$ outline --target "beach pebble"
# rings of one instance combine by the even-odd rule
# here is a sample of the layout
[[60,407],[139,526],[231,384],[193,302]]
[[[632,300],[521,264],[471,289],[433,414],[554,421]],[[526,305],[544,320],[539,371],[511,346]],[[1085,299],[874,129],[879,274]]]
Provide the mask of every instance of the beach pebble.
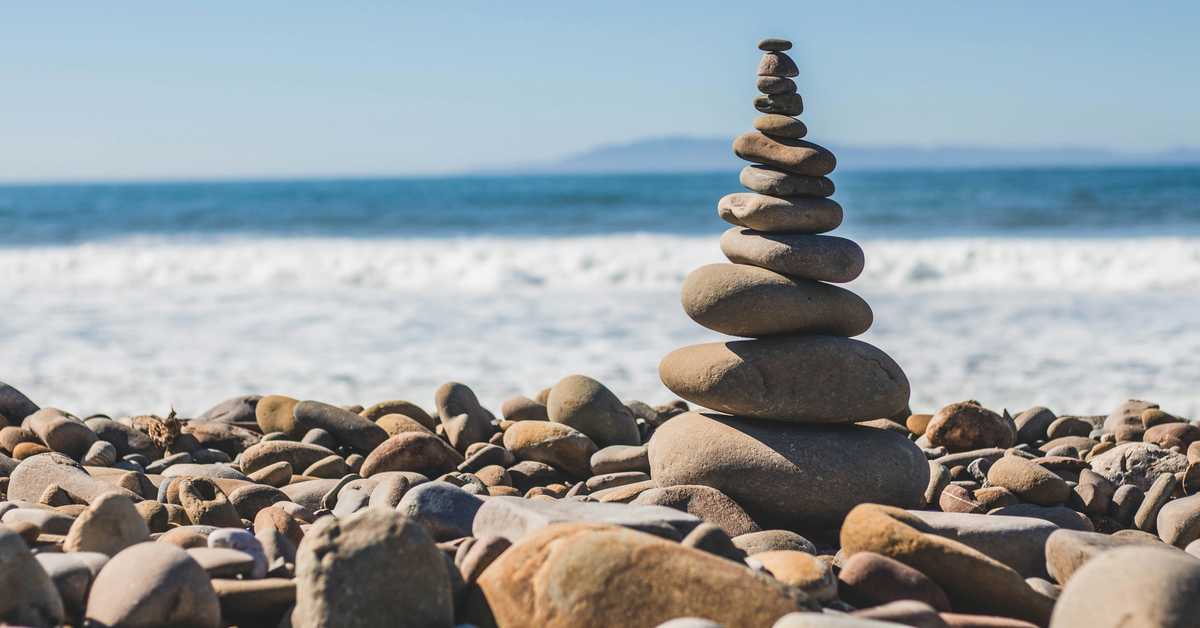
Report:
[[701,523],[700,519],[690,514],[662,506],[558,500],[545,501],[524,499],[517,497],[492,497],[485,500],[475,515],[472,530],[475,537],[494,536],[516,542],[526,536],[553,524],[562,523],[600,523],[625,527],[676,540],[680,539]]
[[484,502],[479,498],[454,485],[439,480],[420,484],[407,491],[396,507],[396,511],[425,526],[430,535],[437,541],[447,541],[472,535],[472,527],[477,513]]
[[943,446],[952,452],[961,452],[990,447],[1003,448],[1011,447],[1016,441],[1016,429],[1012,422],[973,401],[965,401],[947,405],[934,414],[927,426],[924,436],[932,446]]
[[726,194],[718,203],[718,215],[728,223],[762,232],[781,233],[817,234],[832,230],[841,224],[843,217],[843,209],[837,202],[826,198],[800,196],[783,198],[748,192]]
[[[748,420],[695,413],[689,413],[672,419],[657,430],[649,445],[651,475],[663,487],[682,485],[704,485],[717,489],[737,502],[759,525],[801,530],[819,530],[834,527],[853,506],[863,501],[908,506],[920,505],[928,479],[928,465],[922,453],[910,442],[893,432],[863,427],[808,426]],[[827,452],[851,450],[857,452],[854,457],[830,456]]]
[[314,463],[335,453],[327,448],[317,445],[285,440],[272,440],[260,442],[246,449],[242,454],[240,460],[242,473],[253,473],[263,468],[281,461],[288,463],[294,471],[306,469]]
[[1023,502],[999,508],[990,512],[988,516],[1006,516],[1015,518],[1038,519],[1051,523],[1061,528],[1086,531],[1094,531],[1094,525],[1086,515],[1066,506],[1044,506]]
[[[467,606],[465,619],[481,625],[493,616],[496,625],[533,625],[551,627],[611,625],[613,618],[619,616],[623,625],[652,626],[678,617],[704,617],[728,626],[762,626],[789,612],[816,609],[803,593],[771,578],[761,577],[730,561],[634,530],[608,526],[576,524],[556,526],[530,535],[503,553],[477,580],[482,595]],[[640,595],[664,582],[671,582],[672,595]]]
[[1166,543],[1183,549],[1190,543],[1200,537],[1200,494],[1169,500],[1159,509],[1156,519],[1156,527],[1158,536]]
[[23,426],[34,432],[45,446],[54,451],[64,454],[75,460],[81,460],[98,436],[81,421],[55,408],[46,407],[39,410],[25,418]]
[[[54,582],[32,554],[19,533],[0,525],[0,604],[0,623],[38,627],[58,626],[66,619],[63,602]],[[0,384],[0,403],[13,403],[10,398],[6,400],[4,386]]]
[[664,488],[652,488],[641,493],[629,503],[637,505],[651,505],[664,506],[692,514],[709,523],[717,525],[732,537],[759,531],[759,526],[735,501],[717,489],[708,486],[694,485],[678,485]]
[[1090,462],[1092,470],[1098,473],[1116,485],[1131,484],[1145,491],[1149,490],[1152,483],[1160,474],[1167,473],[1172,474],[1185,471],[1188,465],[1186,456],[1152,444],[1136,442],[1121,444],[1110,450],[1092,458]]
[[740,183],[750,191],[772,196],[783,197],[803,196],[826,197],[831,196],[835,190],[833,182],[826,177],[811,177],[793,174],[769,166],[752,164],[744,167],[739,176]]
[[709,264],[692,271],[685,280],[682,290],[682,302],[685,312],[698,323],[719,333],[747,337],[758,337],[783,334],[824,334],[840,336],[853,336],[863,333],[870,327],[873,317],[871,309],[863,299],[849,290],[816,281],[790,278],[767,269],[739,264]]
[[781,52],[786,51],[792,48],[792,42],[788,40],[779,38],[764,38],[758,42],[757,46],[760,50],[772,52]]
[[96,498],[72,523],[63,544],[63,552],[96,552],[111,556],[115,555],[127,547],[149,540],[150,530],[133,502],[126,496],[116,493],[107,493]]
[[86,605],[88,592],[95,577],[110,558],[103,554],[88,552],[59,553],[53,552],[40,552],[35,555],[37,561],[49,576],[61,598],[67,622],[73,625],[81,625]]
[[793,93],[797,91],[797,85],[792,79],[783,77],[767,76],[757,77],[756,86],[761,93],[770,95],[774,94]]
[[130,546],[111,558],[97,576],[88,597],[86,616],[89,621],[105,626],[174,626],[198,628],[215,628],[220,625],[220,606],[208,575],[200,565],[183,550],[169,543],[149,542]]
[[927,527],[924,531],[952,539],[1007,565],[1025,577],[1046,575],[1044,548],[1049,536],[1059,529],[1055,524],[1039,518],[1001,515],[1002,510],[988,515],[953,513],[941,513],[933,511],[910,511],[910,515],[916,517]]
[[316,401],[306,400],[296,404],[293,409],[293,414],[297,422],[308,429],[319,428],[333,435],[337,442],[363,454],[369,453],[387,438],[386,432],[371,421],[357,414],[332,405]]
[[766,419],[787,423],[845,423],[894,415],[907,407],[910,390],[907,379],[898,365],[879,348],[854,339],[824,336],[789,336],[783,337],[700,344],[677,349],[662,359],[659,368],[661,380],[672,392],[692,402],[730,415]]
[[1090,532],[1068,530],[1057,530],[1048,537],[1045,547],[1045,559],[1047,571],[1054,581],[1062,585],[1066,585],[1074,573],[1090,560],[1105,552],[1116,548],[1130,546],[1163,548],[1168,547],[1151,535],[1138,536],[1134,535],[1119,536]]
[[1143,442],[1153,444],[1165,449],[1178,448],[1185,450],[1194,442],[1200,439],[1200,428],[1190,423],[1175,422],[1156,425],[1146,430],[1142,437]]
[[1129,427],[1144,430],[1145,426],[1141,418],[1142,414],[1147,410],[1160,408],[1158,404],[1146,401],[1130,399],[1118,405],[1110,414],[1105,417],[1102,426],[1103,430],[1108,433],[1115,433],[1120,427]]
[[211,480],[199,477],[186,477],[177,481],[180,504],[184,509],[192,523],[202,525],[209,525],[217,527],[240,527],[241,519],[236,509],[221,489]]
[[779,581],[804,591],[810,598],[819,602],[828,602],[837,598],[838,592],[838,583],[830,564],[806,552],[790,550],[781,550],[754,554],[750,558],[759,562]]
[[211,582],[219,601],[222,620],[238,626],[277,626],[296,601],[296,585],[290,578],[275,578],[246,580],[214,578]]
[[291,624],[296,628],[309,628],[321,626],[346,626],[449,627],[454,625],[454,610],[446,560],[424,527],[415,521],[397,513],[374,509],[367,509],[341,519],[327,517],[320,519],[302,541],[296,557],[296,605]]
[[844,562],[838,575],[838,589],[840,597],[851,604],[861,607],[875,606],[903,600],[914,600],[922,602],[939,611],[948,611],[951,607],[945,592],[923,573],[899,561],[877,553],[864,551],[853,554]]
[[224,528],[215,531],[208,535],[207,542],[209,548],[229,549],[241,552],[251,557],[252,563],[249,569],[242,574],[252,578],[262,578],[267,575],[268,567],[268,560],[261,542],[251,533],[243,529]]
[[1061,504],[1068,500],[1071,489],[1061,477],[1041,466],[1021,457],[1012,455],[1003,457],[991,464],[986,475],[989,484],[1007,489],[1025,501],[1046,506]]
[[1101,553],[1077,570],[1063,589],[1050,622],[1051,628],[1127,628],[1133,626],[1164,628],[1182,628],[1194,626],[1200,613],[1200,561],[1184,553],[1173,550],[1144,547],[1124,547]]
[[193,419],[194,422],[239,423],[256,422],[257,403],[262,399],[262,395],[242,395],[227,399],[213,406]]
[[557,383],[551,388],[547,402],[548,414],[550,421],[567,425],[586,435],[600,448],[616,445],[641,445],[641,438],[632,413],[609,389],[595,379],[582,375],[570,375]]
[[39,406],[14,387],[4,382],[0,382],[0,415],[6,418],[11,424],[18,425],[28,416],[40,410]]
[[[774,138],[799,139],[804,138],[807,134],[807,127],[803,122],[795,118],[778,114],[764,114],[756,117],[753,123],[754,128],[762,133]],[[763,81],[791,81],[787,79],[770,77],[760,77],[760,86]]]
[[804,112],[803,98],[797,93],[781,93],[779,94],[766,94],[757,96],[754,100],[754,107],[763,114],[773,114],[787,116],[797,116]]
[[552,465],[578,480],[591,476],[591,456],[597,452],[597,446],[590,438],[581,432],[565,424],[546,421],[520,421],[510,426],[504,433],[503,444],[519,460],[532,460]]
[[788,55],[781,51],[769,51],[764,53],[760,61],[757,71],[757,76],[768,76],[791,77],[798,76],[799,72],[795,63]]
[[597,475],[609,473],[637,471],[650,473],[647,445],[613,445],[599,450],[591,456],[590,463],[592,474]]
[[816,555],[817,551],[816,546],[806,538],[789,530],[773,529],[747,533],[733,537],[732,541],[735,546],[749,555],[773,551],[799,551]]
[[[817,144],[798,139],[764,135],[761,131],[743,133],[733,141],[734,154],[747,161],[776,167],[794,174],[817,177],[828,175],[836,168],[836,159],[831,151]],[[791,98],[786,94],[777,94],[766,97],[773,102]],[[767,115],[777,115],[772,112]]]
[[1031,443],[1047,439],[1047,431],[1049,427],[1057,418],[1054,412],[1047,408],[1040,406],[1034,406],[1014,416],[1014,423],[1017,429],[1017,443]]
[[395,414],[407,417],[417,422],[428,430],[433,431],[436,427],[438,421],[425,410],[416,404],[405,400],[388,400],[373,404],[358,414],[369,420],[377,422],[384,416]]
[[841,283],[853,281],[864,269],[864,255],[861,248],[851,240],[834,236],[822,235],[765,233],[736,227],[728,230],[721,237],[721,250],[730,261],[768,269],[793,278]]
[[211,578],[224,578],[249,577],[257,566],[255,557],[245,552],[223,547],[198,547],[186,549],[187,553],[208,573]]
[[57,453],[43,453],[24,460],[9,474],[8,499],[36,502],[50,485],[58,485],[75,499],[88,503],[106,492],[119,492],[134,501],[141,501],[141,497],[132,491],[120,488],[92,476],[80,465],[65,455]]
[[428,477],[436,477],[456,469],[464,460],[461,454],[441,439],[431,433],[407,432],[389,438],[368,455],[362,465],[360,473],[363,477],[370,477],[379,473],[394,471],[404,471],[418,473]]
[[547,408],[544,404],[524,396],[515,396],[504,401],[501,405],[501,414],[506,420],[515,421],[527,421],[531,420],[544,421],[548,420]]
[[1023,619],[1041,624],[1048,620],[1054,601],[1030,588],[1019,573],[1002,563],[960,542],[934,534],[924,533],[925,524],[916,516],[899,509],[872,504],[863,504],[851,511],[844,521],[840,533],[842,552],[850,556],[861,551],[870,551],[895,559],[923,573],[943,589],[955,609],[973,613],[996,614]]
[[493,415],[481,406],[474,392],[464,384],[456,382],[449,382],[439,387],[435,394],[435,402],[440,423],[451,446],[459,452],[464,452],[469,445],[479,442],[486,442],[496,431],[492,424]]

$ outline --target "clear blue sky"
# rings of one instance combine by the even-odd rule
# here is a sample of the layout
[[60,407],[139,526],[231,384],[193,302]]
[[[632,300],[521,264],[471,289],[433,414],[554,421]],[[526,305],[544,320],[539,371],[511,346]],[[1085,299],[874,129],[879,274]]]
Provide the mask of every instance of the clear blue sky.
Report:
[[1200,2],[1062,2],[562,2],[55,2],[5,3],[0,12],[0,180],[355,175],[433,173],[549,159],[598,144],[665,135],[731,136],[750,126],[758,38],[771,35],[793,39],[811,139],[846,144],[1086,145],[1145,151],[1200,143]]

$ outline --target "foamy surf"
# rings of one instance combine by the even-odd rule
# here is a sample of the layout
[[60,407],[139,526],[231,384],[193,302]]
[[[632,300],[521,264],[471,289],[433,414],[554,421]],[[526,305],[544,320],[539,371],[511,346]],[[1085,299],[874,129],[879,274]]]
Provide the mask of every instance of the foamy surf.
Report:
[[[221,398],[248,392],[277,392],[349,403],[401,397],[428,404],[437,385],[452,378],[470,384],[487,404],[552,383],[569,372],[591,373],[624,397],[664,402],[670,395],[657,380],[657,360],[681,344],[721,339],[688,321],[678,306],[678,286],[690,268],[723,259],[712,236],[625,234],[555,238],[146,238],[100,241],[78,245],[0,248],[0,277],[7,297],[0,329],[5,378],[39,401],[79,412],[200,411]],[[904,367],[913,386],[913,408],[924,411],[967,397],[993,407],[1043,404],[1063,413],[1102,413],[1129,396],[1148,397],[1181,414],[1199,413],[1200,329],[1194,324],[1200,303],[1200,238],[1159,237],[1054,239],[966,238],[863,240],[868,270],[850,286],[870,301],[878,322],[863,338],[884,348]]]

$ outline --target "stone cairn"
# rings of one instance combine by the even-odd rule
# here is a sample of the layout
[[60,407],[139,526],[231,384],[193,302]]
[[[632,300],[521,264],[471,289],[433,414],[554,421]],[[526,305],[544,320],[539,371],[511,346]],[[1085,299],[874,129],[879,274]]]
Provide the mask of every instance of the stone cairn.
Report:
[[[869,463],[892,475],[832,484],[864,473],[860,470],[834,468],[834,460],[861,446],[864,454],[873,435],[860,428],[846,432],[845,423],[908,416],[909,383],[900,367],[879,348],[851,338],[866,331],[874,319],[869,305],[856,294],[834,284],[852,281],[864,270],[864,253],[854,241],[825,234],[839,226],[844,213],[832,198],[835,157],[828,149],[804,140],[808,129],[797,117],[804,108],[794,80],[799,68],[785,52],[793,44],[783,39],[764,39],[758,47],[765,52],[758,67],[755,129],[733,141],[734,154],[752,163],[741,170],[740,181],[749,191],[725,195],[718,203],[719,216],[735,226],[721,236],[721,249],[730,262],[707,265],[692,271],[682,286],[682,304],[690,318],[716,332],[750,339],[686,346],[667,355],[660,364],[661,381],[679,397],[730,416],[693,414],[671,427],[716,438],[719,429],[707,423],[717,420],[784,454],[797,467],[807,471],[803,493],[771,496],[753,495],[738,486],[737,472],[726,479],[714,477],[713,463],[697,463],[692,456],[724,456],[717,446],[680,435],[690,442],[667,454],[660,445],[655,478],[661,483],[713,484],[759,511],[755,515],[791,528],[836,525],[853,504],[866,501],[910,506],[918,501],[925,465],[917,448],[900,438],[883,448],[895,459]],[[814,459],[796,460],[799,440],[810,444],[828,436],[827,448],[803,454]],[[827,504],[824,512],[805,503],[803,495],[816,490]],[[850,492],[837,498],[827,494],[832,491]]]

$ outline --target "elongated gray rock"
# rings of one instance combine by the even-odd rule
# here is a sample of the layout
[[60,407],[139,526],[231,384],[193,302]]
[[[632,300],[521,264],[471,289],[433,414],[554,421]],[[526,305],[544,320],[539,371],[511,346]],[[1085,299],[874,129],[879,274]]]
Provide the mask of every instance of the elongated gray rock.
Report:
[[705,407],[733,415],[803,423],[845,423],[893,416],[907,408],[910,391],[909,383],[900,367],[881,350],[858,340],[828,336],[799,336],[701,344],[677,349],[662,360],[659,371],[663,383],[678,396]]
[[909,513],[920,519],[929,527],[928,531],[960,542],[1010,567],[1025,577],[1046,577],[1045,549],[1048,538],[1060,528],[1056,525],[1045,520],[1028,517],[963,513],[952,513],[914,510]]
[[740,183],[749,190],[763,194],[786,197],[797,196],[807,196],[828,197],[834,193],[835,187],[832,181],[825,177],[811,177],[793,174],[772,167],[759,165],[751,165],[744,167],[739,176]]
[[[768,136],[756,131],[742,134],[734,140],[733,151],[739,157],[747,161],[774,166],[796,174],[808,176],[824,176],[832,172],[836,166],[836,159],[832,152],[822,146],[802,140]],[[775,95],[771,98],[779,98],[783,95]]]
[[37,502],[48,486],[56,484],[64,490],[73,498],[88,503],[105,493],[114,492],[124,495],[135,502],[141,501],[142,497],[131,491],[113,485],[93,477],[79,464],[62,454],[52,452],[36,455],[21,462],[11,474],[8,490],[8,499]]
[[808,532],[824,532],[838,525],[853,506],[865,502],[910,507],[920,506],[928,480],[929,466],[920,449],[895,432],[859,426],[825,426],[785,424],[690,412],[670,419],[656,431],[649,444],[651,475],[662,487],[681,485],[705,485],[719,490],[737,502],[759,525]]
[[318,428],[328,431],[337,441],[364,455],[368,454],[388,437],[387,433],[373,422],[357,414],[332,405],[316,401],[301,401],[292,410],[297,421],[309,429]]
[[473,532],[475,537],[496,536],[516,542],[527,535],[552,524],[561,523],[595,523],[621,526],[676,540],[680,539],[702,522],[698,517],[669,507],[654,505],[636,505],[610,502],[548,501],[531,500],[518,497],[502,496],[488,498],[475,514]]
[[864,333],[870,326],[874,317],[871,309],[863,299],[849,290],[817,281],[790,278],[767,269],[739,264],[709,264],[692,271],[685,280],[682,290],[682,304],[686,313],[699,324],[724,334],[747,337],[758,337],[787,334],[824,334],[848,337]]
[[722,251],[730,261],[768,269],[794,278],[841,283],[852,281],[863,271],[865,259],[862,249],[853,241],[835,236],[798,234],[784,234],[760,232],[735,227],[726,231],[720,241]]
[[837,202],[827,198],[804,196],[782,198],[749,192],[727,194],[718,201],[718,215],[728,223],[762,232],[816,234],[835,229],[842,223],[843,209]]

